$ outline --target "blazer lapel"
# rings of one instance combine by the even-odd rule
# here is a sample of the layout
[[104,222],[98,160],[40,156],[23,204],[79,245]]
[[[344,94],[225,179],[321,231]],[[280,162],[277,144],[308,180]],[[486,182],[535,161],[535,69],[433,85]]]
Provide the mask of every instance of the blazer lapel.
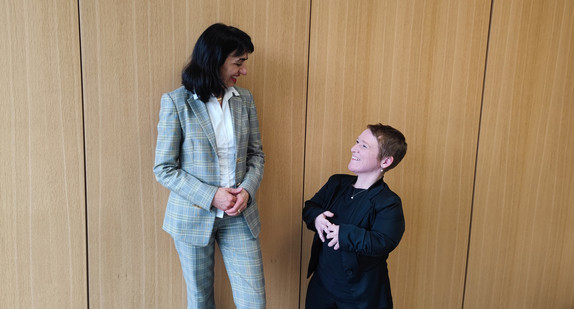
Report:
[[198,99],[192,97],[187,100],[188,104],[195,115],[199,121],[201,126],[213,149],[217,149],[217,147],[214,130],[213,129],[205,103]]
[[234,94],[229,100],[229,106],[231,110],[232,115],[232,119],[234,131],[235,145],[239,145],[240,136],[241,132],[241,128],[240,126],[241,122],[242,104],[241,98],[237,95]]

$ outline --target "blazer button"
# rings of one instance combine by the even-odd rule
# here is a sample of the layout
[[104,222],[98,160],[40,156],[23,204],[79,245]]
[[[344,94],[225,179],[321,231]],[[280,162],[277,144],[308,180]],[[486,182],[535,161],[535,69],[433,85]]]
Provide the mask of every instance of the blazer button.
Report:
[[238,157],[236,160],[236,163],[239,163],[240,161],[240,159]]
[[349,269],[347,271],[346,269],[346,274],[350,276],[353,275],[353,270]]

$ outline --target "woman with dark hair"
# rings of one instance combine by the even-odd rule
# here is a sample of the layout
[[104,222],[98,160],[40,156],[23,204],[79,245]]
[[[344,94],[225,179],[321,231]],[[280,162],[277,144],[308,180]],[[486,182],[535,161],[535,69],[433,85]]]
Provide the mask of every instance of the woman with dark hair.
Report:
[[182,75],[182,84],[187,90],[194,91],[202,101],[207,102],[210,96],[214,95],[217,97],[223,95],[229,84],[234,85],[236,81],[223,81],[220,72],[220,68],[222,67],[229,56],[239,57],[242,61],[247,60],[247,55],[243,60],[242,55],[253,53],[254,47],[249,36],[244,32],[236,28],[222,24],[214,24],[207,29],[199,38],[196,43],[192,55],[192,59],[184,69]]
[[347,168],[357,176],[341,174],[331,176],[327,182],[310,200],[306,201],[303,211],[303,219],[308,229],[316,232],[313,242],[308,270],[308,277],[313,274],[308,287],[306,299],[306,308],[311,309],[337,308],[342,309],[387,309],[393,307],[386,260],[389,254],[399,243],[405,228],[401,199],[387,185],[383,180],[383,174],[398,165],[406,153],[407,147],[403,134],[390,126],[377,124],[368,126],[357,139],[355,144],[351,149],[351,158]]
[[220,249],[231,284],[236,308],[265,308],[265,289],[262,260],[259,238],[260,222],[255,195],[263,176],[264,160],[256,110],[251,92],[236,85],[237,78],[248,73],[244,63],[255,49],[248,34],[236,28],[218,23],[207,28],[198,39],[189,63],[182,72],[182,87],[162,95],[154,171],[157,181],[171,191],[167,205],[163,227],[173,238],[180,260],[187,287],[188,308],[214,308],[214,253],[216,241]]

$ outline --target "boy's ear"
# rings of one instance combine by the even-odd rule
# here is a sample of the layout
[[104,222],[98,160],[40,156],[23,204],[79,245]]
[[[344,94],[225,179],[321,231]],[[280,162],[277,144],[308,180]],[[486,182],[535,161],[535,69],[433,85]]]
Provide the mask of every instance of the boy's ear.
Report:
[[387,156],[389,157],[384,157],[381,161],[381,168],[385,169],[391,165],[393,163],[394,159],[392,156]]

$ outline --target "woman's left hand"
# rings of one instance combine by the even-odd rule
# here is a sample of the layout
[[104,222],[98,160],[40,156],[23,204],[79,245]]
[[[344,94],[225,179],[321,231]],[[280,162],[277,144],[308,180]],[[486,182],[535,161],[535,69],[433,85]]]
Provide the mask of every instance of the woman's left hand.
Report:
[[330,240],[328,244],[329,247],[333,247],[334,250],[338,250],[340,246],[339,245],[338,232],[339,234],[339,225],[331,224],[326,230],[326,238]]
[[237,199],[233,207],[225,211],[227,215],[232,216],[238,216],[241,212],[247,208],[247,203],[250,197],[248,192],[244,189],[240,187],[241,188],[235,189],[239,191],[235,194],[235,195]]

